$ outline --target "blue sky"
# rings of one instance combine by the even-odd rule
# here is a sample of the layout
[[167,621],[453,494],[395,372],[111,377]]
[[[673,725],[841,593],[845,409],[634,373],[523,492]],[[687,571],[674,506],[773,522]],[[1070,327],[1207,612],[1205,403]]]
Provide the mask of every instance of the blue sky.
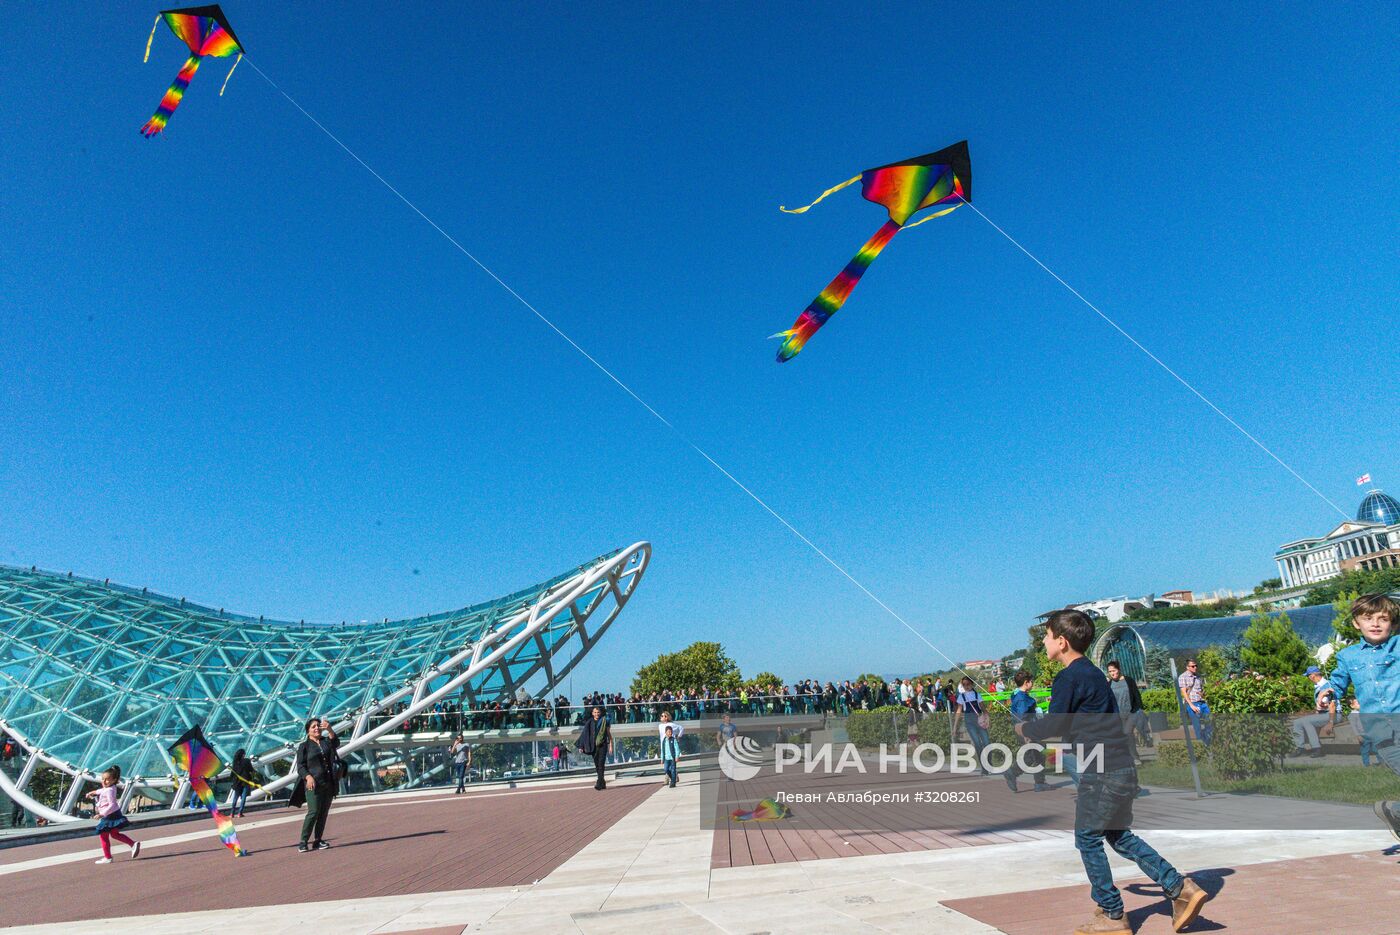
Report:
[[[966,209],[902,235],[880,257],[845,308],[792,364],[776,366],[772,341],[880,224],[884,213],[849,189],[800,218],[778,212],[863,169],[970,139],[977,205],[1350,512],[1361,472],[1400,489],[1393,349],[1397,319],[1395,5],[1343,5],[1318,20],[1269,5],[1186,4],[1153,13],[1023,4],[997,10],[842,4],[668,5],[439,7],[433,19],[369,8],[232,2],[224,5],[253,62],[495,271],[952,657],[971,659],[1021,646],[1033,614],[1073,599],[1190,587],[1247,587],[1274,573],[1270,553],[1281,541],[1328,530],[1338,516]],[[721,640],[746,671],[825,677],[941,668],[943,661],[788,533],[382,188],[245,64],[219,99],[226,62],[206,62],[162,139],[137,135],[184,57],[167,31],[140,62],[154,8],[117,2],[88,8],[82,28],[60,33],[39,6],[9,7],[0,79],[4,197],[0,199],[0,560],[104,577],[247,612],[329,620],[392,617],[453,608],[520,587],[611,548],[648,538],[656,560],[634,602],[574,684],[620,687],[642,662],[697,639]]]

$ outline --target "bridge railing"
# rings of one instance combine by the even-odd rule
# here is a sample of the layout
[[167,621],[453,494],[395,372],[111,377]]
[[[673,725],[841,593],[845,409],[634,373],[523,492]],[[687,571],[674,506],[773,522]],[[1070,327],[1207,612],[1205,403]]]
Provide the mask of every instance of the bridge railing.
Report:
[[[667,712],[677,721],[720,718],[726,713],[735,718],[793,715],[826,715],[845,716],[851,712],[851,701],[839,695],[794,693],[790,694],[738,694],[704,698],[663,701],[613,702],[600,704],[609,720],[615,724],[656,723]],[[440,711],[426,711],[400,720],[398,733],[461,733],[498,730],[544,730],[582,725],[591,714],[592,704],[556,706],[546,702],[535,701],[502,708],[459,710],[447,707]],[[392,713],[376,714],[370,723],[375,726],[394,722],[399,716]],[[1009,693],[983,695],[984,700],[1008,699]],[[1047,691],[1034,694],[1049,696]]]

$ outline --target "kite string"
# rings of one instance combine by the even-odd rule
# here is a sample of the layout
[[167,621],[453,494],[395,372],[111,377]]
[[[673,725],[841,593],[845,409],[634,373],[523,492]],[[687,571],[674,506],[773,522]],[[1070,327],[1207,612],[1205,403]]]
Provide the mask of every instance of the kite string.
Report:
[[595,367],[669,429],[682,441],[877,605],[901,624],[958,672],[970,679],[974,685],[981,685],[980,681],[932,642],[784,517],[687,436],[603,364],[589,353],[557,325],[536,308],[397,189],[271,79],[253,60],[250,65],[273,89],[290,103],[321,131],[446,240]]
[[1300,474],[1295,469],[1225,412],[1203,393],[1158,357],[1115,321],[1101,310],[1051,269],[1035,255],[969,201],[964,198],[963,202],[1006,239],[1121,335],[1204,403],[1240,433],[1340,514],[1346,520],[1351,516]]

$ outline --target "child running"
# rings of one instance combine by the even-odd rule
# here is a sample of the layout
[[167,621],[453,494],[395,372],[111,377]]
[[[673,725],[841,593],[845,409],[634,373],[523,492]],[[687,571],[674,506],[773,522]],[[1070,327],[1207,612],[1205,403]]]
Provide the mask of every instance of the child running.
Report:
[[1062,662],[1066,667],[1053,680],[1048,716],[1016,723],[1015,730],[1023,739],[1039,741],[1058,736],[1090,753],[1081,760],[1082,773],[1076,802],[1075,839],[1098,908],[1093,919],[1077,927],[1075,935],[1131,935],[1132,931],[1104,849],[1105,839],[1119,855],[1135,862],[1145,874],[1162,886],[1172,905],[1172,929],[1178,932],[1195,919],[1209,896],[1131,831],[1132,804],[1139,790],[1136,769],[1117,714],[1116,702],[1105,675],[1083,655],[1095,634],[1093,619],[1079,610],[1060,610],[1048,617],[1043,644],[1049,659]]
[[102,787],[86,794],[88,798],[94,799],[96,812],[101,816],[95,830],[100,839],[103,856],[94,862],[100,865],[112,863],[110,839],[114,839],[130,847],[132,860],[140,856],[141,845],[120,831],[131,823],[121,811],[118,793],[118,784],[120,780],[120,768],[114,765],[101,774]]
[[[1363,740],[1368,741],[1383,763],[1400,776],[1400,635],[1396,631],[1396,624],[1400,619],[1400,604],[1387,595],[1378,593],[1358,597],[1351,603],[1352,624],[1360,632],[1361,640],[1340,650],[1329,683],[1340,700],[1353,685],[1364,727]],[[1396,839],[1400,842],[1400,800],[1375,802],[1375,812]]]

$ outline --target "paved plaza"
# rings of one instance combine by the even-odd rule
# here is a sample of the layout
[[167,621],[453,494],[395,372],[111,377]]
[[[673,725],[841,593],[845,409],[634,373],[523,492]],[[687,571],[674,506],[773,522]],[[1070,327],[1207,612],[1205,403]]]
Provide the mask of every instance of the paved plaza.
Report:
[[[120,848],[112,866],[93,866],[97,844],[91,836],[0,850],[0,901],[15,932],[109,933],[298,932],[317,925],[341,933],[647,933],[860,933],[925,931],[1027,935],[1067,933],[1092,910],[1077,853],[1064,831],[930,832],[808,827],[798,811],[788,821],[701,828],[707,800],[742,800],[749,791],[712,773],[690,772],[674,790],[649,777],[616,780],[605,793],[571,779],[512,789],[481,787],[461,797],[444,790],[348,798],[337,802],[329,826],[332,850],[302,855],[294,849],[301,813],[274,808],[240,822],[240,836],[253,855],[235,860],[202,821],[137,829],[144,854],[132,862]],[[1400,847],[1383,831],[1180,831],[1150,832],[1152,843],[1214,895],[1190,931],[1275,934],[1326,921],[1329,932],[1400,933]],[[1137,931],[1154,935],[1171,931],[1161,898],[1131,867],[1113,859]],[[1219,796],[1211,807],[1242,808],[1240,798]],[[1155,796],[1169,808],[1173,792],[1157,789]]]

